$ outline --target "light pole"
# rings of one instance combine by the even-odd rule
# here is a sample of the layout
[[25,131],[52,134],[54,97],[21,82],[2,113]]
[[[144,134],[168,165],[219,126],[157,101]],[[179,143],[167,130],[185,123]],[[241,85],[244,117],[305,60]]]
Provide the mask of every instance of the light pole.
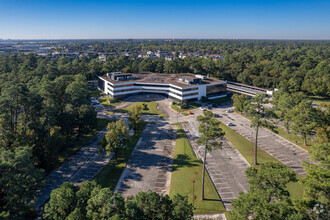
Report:
[[194,191],[194,186],[195,180],[193,180],[193,196],[192,194],[193,203],[192,201],[193,208],[194,210],[194,202],[195,198]]

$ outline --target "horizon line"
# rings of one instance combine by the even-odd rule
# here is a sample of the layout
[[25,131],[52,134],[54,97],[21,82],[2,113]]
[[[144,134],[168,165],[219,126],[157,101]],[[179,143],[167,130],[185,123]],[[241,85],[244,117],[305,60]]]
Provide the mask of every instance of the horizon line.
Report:
[[320,41],[329,41],[330,39],[330,38],[31,38],[9,38],[5,39],[0,37],[0,41],[13,41],[18,40],[16,41],[30,40],[34,41],[51,40],[280,40],[278,41],[284,40],[288,40],[297,41],[301,40]]

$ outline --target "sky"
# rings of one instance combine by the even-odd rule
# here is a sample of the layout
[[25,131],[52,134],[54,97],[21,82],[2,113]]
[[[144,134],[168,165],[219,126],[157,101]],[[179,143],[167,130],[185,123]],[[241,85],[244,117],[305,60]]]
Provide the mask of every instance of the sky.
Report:
[[318,0],[199,0],[61,0],[0,0],[0,39],[115,39],[168,38],[229,39],[330,39],[330,1]]

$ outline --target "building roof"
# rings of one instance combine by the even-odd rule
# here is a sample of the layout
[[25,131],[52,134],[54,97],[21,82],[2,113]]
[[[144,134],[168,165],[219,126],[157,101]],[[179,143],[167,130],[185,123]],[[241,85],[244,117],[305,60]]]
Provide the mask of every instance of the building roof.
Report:
[[192,87],[203,84],[208,84],[219,83],[224,82],[224,81],[212,78],[208,78],[201,80],[201,84],[187,84],[179,81],[179,78],[185,77],[188,78],[196,78],[195,76],[196,74],[187,73],[171,74],[158,73],[147,72],[143,72],[139,73],[126,73],[122,75],[131,74],[132,74],[133,79],[122,81],[116,81],[105,75],[106,76],[101,76],[99,77],[113,84],[120,84],[132,82],[149,83],[170,84],[180,87]]

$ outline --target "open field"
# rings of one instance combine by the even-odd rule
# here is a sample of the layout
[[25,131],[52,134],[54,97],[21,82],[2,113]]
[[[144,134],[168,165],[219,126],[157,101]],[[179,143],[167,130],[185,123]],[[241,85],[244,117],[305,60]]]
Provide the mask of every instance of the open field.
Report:
[[[225,133],[226,137],[233,145],[242,155],[249,163],[251,166],[255,166],[254,163],[254,144],[224,124],[219,125]],[[304,185],[300,183],[296,182],[290,182],[287,186],[289,191],[291,195],[291,197],[296,197],[301,198],[303,194]],[[258,148],[258,163],[269,162],[275,162],[280,163],[280,162],[270,155],[264,151],[262,149]],[[297,179],[301,178],[301,176],[297,175]]]
[[135,146],[139,139],[146,125],[143,121],[143,123],[135,136],[130,137],[129,145],[127,149],[119,154],[118,158],[117,160],[113,159],[109,161],[109,162],[94,178],[95,181],[102,187],[109,187],[113,191],[124,169],[131,154],[135,147]]
[[176,194],[180,194],[188,197],[189,202],[193,204],[195,208],[194,213],[215,213],[224,212],[225,209],[215,188],[212,183],[208,174],[206,175],[205,186],[205,199],[203,202],[201,199],[202,181],[202,177],[203,165],[200,159],[196,157],[184,132],[180,124],[177,133],[177,137],[174,156],[173,165],[173,170],[171,179],[170,196],[172,197]]

